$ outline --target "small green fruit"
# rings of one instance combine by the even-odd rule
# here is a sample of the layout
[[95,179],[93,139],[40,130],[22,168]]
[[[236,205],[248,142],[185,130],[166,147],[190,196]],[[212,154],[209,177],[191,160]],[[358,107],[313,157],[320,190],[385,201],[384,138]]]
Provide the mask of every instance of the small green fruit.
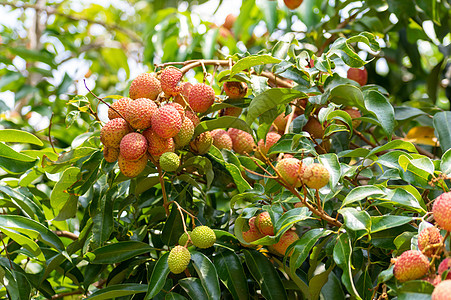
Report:
[[194,245],[199,248],[207,248],[212,247],[216,240],[216,236],[214,232],[210,227],[206,226],[198,226],[193,230],[191,235],[191,239]]
[[169,256],[168,257],[168,266],[171,272],[175,274],[178,274],[184,271],[187,267],[190,261],[191,257],[190,253],[188,249],[182,246],[175,246],[170,252]]
[[[179,238],[178,243],[179,245],[184,246],[185,246],[185,245],[188,240],[188,236],[186,232],[184,232]],[[191,236],[192,231],[188,231],[188,234]],[[192,244],[192,242],[189,242],[187,246],[193,245]]]
[[166,152],[161,155],[161,156],[159,160],[160,165],[163,170],[167,172],[172,172],[177,170],[180,164],[180,160],[177,154],[173,152]]

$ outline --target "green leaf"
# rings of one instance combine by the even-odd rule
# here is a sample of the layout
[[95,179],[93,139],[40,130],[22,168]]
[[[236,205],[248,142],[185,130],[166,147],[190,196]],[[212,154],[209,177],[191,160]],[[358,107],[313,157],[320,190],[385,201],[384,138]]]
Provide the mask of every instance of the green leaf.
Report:
[[246,122],[236,117],[230,116],[223,116],[216,119],[211,120],[203,121],[197,126],[194,133],[194,137],[195,137],[204,132],[209,131],[220,128],[226,129],[229,128],[234,128],[242,130],[252,134],[252,130],[251,129]]
[[6,171],[13,174],[21,174],[32,168],[35,164],[36,160],[37,159],[18,152],[14,150],[10,147],[3,143],[0,143],[0,167]]
[[394,111],[393,107],[385,97],[380,92],[373,90],[364,93],[364,100],[365,106],[367,110],[375,115],[377,119],[380,123],[388,139],[391,139],[394,130],[395,122]]
[[408,300],[412,299],[419,300],[431,300],[431,294],[434,290],[434,286],[430,283],[423,280],[412,280],[403,284],[398,291],[398,300]]
[[330,176],[329,182],[329,186],[334,190],[336,188],[341,177],[341,169],[338,157],[335,153],[327,153],[329,154],[324,154],[319,156],[319,160],[321,164],[322,164],[328,169]]
[[349,106],[353,106],[365,109],[364,103],[364,99],[363,95],[361,91],[358,87],[348,84],[342,84],[332,88],[329,93],[328,98],[332,103],[339,104]]
[[214,264],[218,273],[219,277],[223,283],[231,293],[234,299],[244,300],[245,299],[249,299],[249,292],[246,278],[242,264],[238,256],[234,252],[225,249],[217,253],[217,254],[214,258]]
[[348,207],[350,208],[344,208],[339,210],[338,212],[342,215],[343,215],[344,221],[344,225],[345,225],[347,229],[354,231],[365,230],[363,231],[369,232],[371,227],[371,219],[369,214],[365,211],[360,211],[355,208]]
[[451,149],[448,149],[442,156],[441,160],[440,161],[440,169],[443,174],[448,175],[451,173]]
[[276,236],[281,236],[284,232],[288,230],[296,223],[304,220],[309,219],[312,213],[305,207],[301,207],[299,208],[295,208],[290,210],[282,215],[277,221],[274,226],[274,231],[276,234]]
[[34,135],[28,132],[20,130],[12,129],[4,129],[0,130],[0,141],[3,142],[25,143],[28,143],[40,146],[43,146],[43,142],[38,138]]
[[342,207],[346,206],[354,202],[359,201],[366,198],[371,196],[374,197],[378,197],[385,196],[385,195],[384,191],[380,188],[376,186],[372,185],[368,185],[366,186],[359,186],[353,189],[348,193],[341,206]]
[[218,277],[216,270],[213,264],[208,257],[200,252],[194,251],[191,254],[191,258],[194,267],[200,279],[202,285],[207,294],[207,299],[220,299],[221,293]]
[[180,236],[183,232],[183,225],[181,216],[180,212],[175,204],[173,204],[171,210],[170,214],[167,220],[164,225],[161,237],[162,242],[169,246],[173,246],[173,245],[177,244],[178,240]]
[[93,222],[93,227],[92,231],[93,233],[93,237],[92,241],[98,246],[102,245],[108,240],[110,236],[113,231],[114,226],[113,213],[113,202],[114,198],[105,195],[100,197],[98,201],[98,206],[95,211],[94,215],[92,216]]
[[149,245],[145,243],[137,241],[121,241],[98,248],[91,252],[94,256],[94,258],[90,260],[92,264],[112,264],[121,262],[142,254],[150,252],[153,248]]
[[169,275],[170,271],[167,263],[167,259],[169,255],[169,252],[166,253],[160,257],[155,265],[150,278],[146,295],[144,300],[149,300],[155,297],[161,290],[164,286],[168,275]]
[[287,299],[287,295],[285,289],[281,280],[278,274],[274,268],[271,262],[262,254],[254,250],[244,250],[245,260],[247,266],[250,272],[260,287],[262,294],[265,299],[271,299],[278,300]]
[[269,55],[252,55],[254,56],[249,56],[239,60],[231,69],[230,77],[232,77],[236,74],[244,70],[249,69],[254,66],[268,64],[278,63],[282,60],[275,58]]
[[[32,255],[36,257],[40,260],[45,260],[45,258],[39,246],[33,239],[26,236],[12,229],[1,226],[0,227],[1,231],[7,236],[20,245],[29,251]],[[25,230],[18,228],[22,232]]]
[[200,279],[193,277],[188,277],[190,278],[185,278],[179,281],[180,286],[184,289],[190,298],[194,300],[197,299],[208,299],[208,296],[201,283]]
[[328,280],[329,279],[329,275],[335,266],[333,265],[335,264],[331,264],[328,269],[323,272],[316,274],[315,275],[309,282],[308,287],[309,285],[309,292],[311,296],[311,299],[319,299],[322,287],[323,287]]
[[418,152],[415,147],[412,143],[400,140],[393,140],[381,146],[379,146],[373,149],[368,153],[367,158],[377,153],[388,150],[400,149],[405,150],[412,153],[418,153]]
[[451,148],[451,111],[443,111],[435,114],[433,118],[433,124],[435,129],[436,135],[439,141],[441,149],[444,152]]
[[106,299],[104,300],[113,299],[119,297],[133,295],[140,293],[145,293],[147,290],[147,284],[142,284],[126,283],[124,284],[119,284],[106,287],[102,289],[96,291],[90,296],[85,299],[96,300],[101,300]]
[[55,215],[57,215],[71,197],[77,197],[68,191],[68,189],[77,182],[80,169],[76,167],[70,167],[64,171],[59,180],[55,185],[51,193],[50,198],[51,207],[55,210]]
[[187,298],[179,294],[172,292],[168,293],[167,293],[164,299],[167,300],[182,300],[187,299]]
[[334,272],[330,272],[329,275],[328,280],[322,288],[321,291],[322,296],[323,295],[324,299],[345,300],[346,298],[341,284],[339,279],[337,277]]
[[374,35],[368,32],[361,32],[359,35],[353,36],[347,39],[342,37],[338,38],[330,47],[330,49],[327,53],[327,58],[335,54],[339,56],[345,63],[351,67],[358,68],[364,66],[368,61],[361,59],[351,46],[351,43],[360,42],[367,44],[371,49],[373,51],[380,51],[380,46],[376,40]]
[[400,226],[410,222],[413,218],[412,217],[402,216],[387,215],[385,216],[372,216],[371,219],[371,233],[373,233],[391,228]]

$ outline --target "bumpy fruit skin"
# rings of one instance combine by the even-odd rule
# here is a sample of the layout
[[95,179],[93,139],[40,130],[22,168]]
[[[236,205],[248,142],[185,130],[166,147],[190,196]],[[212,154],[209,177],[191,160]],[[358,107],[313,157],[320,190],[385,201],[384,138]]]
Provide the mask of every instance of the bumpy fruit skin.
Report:
[[257,228],[255,224],[256,217],[255,216],[251,218],[250,218],[248,222],[249,226],[249,230],[242,233],[243,239],[248,243],[250,243],[264,237],[265,235],[260,232]]
[[242,112],[242,108],[238,107],[229,107],[222,109],[220,112],[220,116],[229,116],[238,117],[240,116]]
[[133,132],[124,136],[121,141],[120,146],[120,155],[126,160],[137,160],[143,156],[147,152],[148,144],[146,138],[140,133]]
[[111,163],[116,162],[119,156],[119,148],[115,148],[107,147],[105,146],[103,150],[104,158],[107,162]]
[[219,149],[225,149],[232,150],[232,140],[225,130],[221,129],[216,129],[211,131],[211,134],[213,138],[213,145],[217,147]]
[[130,161],[126,160],[120,155],[119,154],[118,163],[121,172],[126,176],[132,178],[138,176],[145,168],[147,164],[147,155],[143,155],[140,159],[134,161]]
[[202,83],[197,83],[190,89],[188,98],[189,104],[191,108],[194,112],[203,113],[207,111],[211,107],[214,102],[215,98],[215,93],[212,87],[206,84]]
[[367,70],[365,68],[361,69],[357,68],[350,68],[347,72],[347,78],[356,81],[360,86],[364,86],[367,82],[368,76]]
[[417,250],[409,250],[402,253],[396,260],[394,266],[393,272],[396,279],[401,282],[418,279],[422,277],[427,274],[429,267],[429,261],[426,256]]
[[429,248],[426,252],[422,251],[428,246],[432,246],[432,245],[441,243],[443,239],[438,228],[434,227],[429,227],[424,229],[419,233],[418,240],[418,246],[419,250],[423,252],[423,254],[431,258],[434,253],[435,253],[437,249],[435,248]]
[[140,98],[131,102],[126,109],[124,117],[130,124],[134,128],[140,130],[148,129],[151,125],[151,119],[156,113],[158,108],[154,101],[146,98]]
[[196,247],[204,249],[205,248],[212,247],[216,240],[216,236],[213,230],[207,226],[198,226],[193,229],[191,236],[191,239],[193,243]]
[[183,106],[177,103],[171,102],[173,103],[168,103],[167,105],[174,107],[179,113],[182,120],[183,121],[185,117],[185,111]]
[[171,172],[176,171],[180,164],[180,159],[176,153],[172,152],[164,152],[159,159],[159,163],[162,169],[167,172]]
[[[272,248],[281,255],[284,256],[286,252],[286,251],[290,245],[300,239],[299,238],[299,237],[295,231],[289,230],[283,234],[280,239],[277,243],[272,245]],[[292,251],[287,255],[291,257]]]
[[299,187],[302,185],[302,181],[298,178],[304,173],[305,166],[303,163],[301,166],[301,160],[294,158],[284,158],[278,162],[276,166],[276,170],[280,173],[281,177],[289,184],[295,187]]
[[432,210],[434,218],[438,225],[443,229],[447,231],[451,231],[451,192],[447,192],[440,195],[440,196],[435,199]]
[[[132,99],[127,97],[125,97],[116,101],[109,107],[108,112],[108,117],[110,120],[116,118],[120,118],[121,116],[115,111],[118,111],[121,115],[125,117],[125,112],[128,106],[132,101]],[[114,108],[115,110],[112,109]]]
[[290,9],[293,10],[297,8],[302,4],[303,0],[284,0],[285,5]]
[[431,296],[431,300],[448,300],[450,299],[451,289],[451,280],[445,280],[441,282],[435,287],[435,288]]
[[156,78],[154,74],[150,73],[142,73],[135,78],[132,82],[129,90],[129,94],[130,98],[134,99],[143,98],[147,98],[153,100],[157,99],[158,95],[162,92],[160,81]]
[[[179,238],[178,243],[180,245],[184,247],[188,240],[188,236],[185,231]],[[186,245],[189,246],[193,245],[192,244],[192,242],[190,242]],[[187,231],[190,236],[192,232],[193,231]]]
[[272,221],[270,216],[268,212],[267,213],[266,211],[261,213],[256,217],[255,221],[255,225],[261,234],[265,235],[274,235],[274,229]]
[[193,124],[195,128],[198,124],[199,126],[200,121],[199,117],[194,113],[191,111],[187,110],[186,112],[185,110],[185,116],[190,119],[193,123]]
[[449,257],[447,257],[441,262],[438,268],[438,273],[440,276],[440,278],[445,271],[449,271],[445,279],[451,279],[451,258]]
[[261,155],[262,153],[265,157],[266,156],[269,150],[281,137],[281,135],[275,132],[269,132],[266,136],[266,143],[262,138],[258,143],[258,149],[260,150],[255,153],[255,156],[260,159],[264,159]]
[[172,273],[177,274],[182,273],[187,267],[190,261],[191,257],[191,255],[188,249],[182,246],[178,245],[173,248],[170,252],[168,258],[168,265],[169,269]]
[[108,121],[102,128],[100,134],[100,139],[103,144],[107,147],[115,148],[119,148],[122,138],[127,134],[131,132],[130,128],[125,120],[121,118],[116,118]]
[[441,278],[440,275],[434,274],[432,274],[427,277],[420,280],[426,281],[430,283],[435,286],[436,286],[441,282]]
[[183,120],[180,130],[174,138],[174,141],[177,147],[180,148],[189,144],[194,134],[194,126],[191,120],[187,117]]
[[193,85],[189,82],[185,82],[181,84],[181,92],[177,95],[174,98],[173,102],[176,103],[180,104],[183,108],[186,108],[188,101],[189,92]]
[[239,154],[252,153],[255,145],[254,139],[253,139],[252,135],[242,130],[237,129],[233,128],[228,129],[228,133],[232,140],[233,146],[233,150]]
[[317,163],[313,163],[305,167],[304,171],[301,177],[305,185],[306,185],[310,188],[315,189],[319,189],[325,186],[329,181],[330,175],[328,170],[321,164]]
[[197,136],[194,140],[190,142],[190,149],[194,152],[200,155],[206,154],[209,150],[210,149],[212,144],[213,144],[213,140],[211,136],[211,133],[207,131],[208,132],[204,132]]
[[246,83],[242,82],[237,82],[231,81],[229,82],[225,82],[223,85],[224,91],[227,96],[232,99],[239,99],[245,97],[247,93],[248,88]]
[[180,114],[176,108],[170,105],[162,105],[152,117],[151,122],[153,131],[163,138],[171,138],[175,136],[179,132],[182,125],[182,120]]
[[148,152],[153,156],[157,156],[161,155],[165,152],[172,151],[174,145],[173,144],[173,139],[171,138],[166,139],[162,138],[153,131],[152,128],[148,128],[150,129],[147,129],[142,133],[146,138],[148,142]]
[[309,118],[309,119],[302,129],[310,134],[313,139],[319,139],[323,138],[324,134],[324,129],[323,129],[321,124],[316,118],[312,117]]
[[183,73],[177,68],[173,67],[167,67],[161,72],[160,77],[161,87],[165,94],[169,96],[175,96],[181,92],[182,88],[180,81],[183,77]]

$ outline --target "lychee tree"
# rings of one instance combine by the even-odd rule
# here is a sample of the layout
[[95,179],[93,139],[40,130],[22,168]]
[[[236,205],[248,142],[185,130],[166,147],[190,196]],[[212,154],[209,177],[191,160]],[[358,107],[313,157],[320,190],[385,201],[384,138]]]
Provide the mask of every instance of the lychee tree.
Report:
[[[239,16],[232,27],[212,28],[214,33],[230,31],[216,37],[221,47],[240,34],[249,51],[215,57],[171,59],[153,63],[151,70],[129,79],[126,89],[97,95],[84,80],[87,95],[77,95],[68,100],[65,111],[68,136],[72,129],[79,134],[64,148],[52,135],[52,121],[48,129],[48,141],[25,131],[8,128],[0,130],[0,165],[5,172],[0,190],[4,213],[0,215],[1,246],[0,271],[3,295],[12,299],[80,297],[91,299],[345,299],[422,298],[445,299],[449,285],[449,230],[451,226],[449,179],[451,161],[450,114],[431,103],[428,107],[398,100],[405,93],[378,82],[373,63],[385,56],[376,21],[387,22],[394,9],[406,9],[397,14],[400,23],[408,22],[408,34],[423,32],[411,23],[431,19],[437,26],[446,13],[447,3],[431,6],[421,1],[412,2],[416,19],[408,19],[412,8],[391,0],[386,12],[380,4],[350,7],[349,16],[343,20],[329,12],[345,10],[346,4],[322,4],[330,19],[318,21],[315,33],[327,31],[328,35],[315,38],[313,32],[302,37],[288,32],[266,46],[237,30],[238,26],[258,17],[253,14]],[[269,32],[273,10],[293,17],[294,11],[277,11],[275,1],[266,1],[262,7]],[[427,83],[428,95],[437,95],[437,73],[445,63],[444,57]],[[303,16],[307,5],[315,6],[314,1],[284,2]],[[243,2],[242,11],[253,9],[255,2]],[[149,45],[143,55],[158,52]],[[417,75],[423,72],[412,65],[412,72]],[[172,47],[164,47],[164,51],[177,51]]]

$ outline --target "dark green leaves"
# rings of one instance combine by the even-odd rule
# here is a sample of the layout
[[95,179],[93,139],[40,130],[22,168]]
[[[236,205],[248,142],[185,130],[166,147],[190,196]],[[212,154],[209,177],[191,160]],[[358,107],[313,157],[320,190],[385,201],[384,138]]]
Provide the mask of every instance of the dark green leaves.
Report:
[[146,296],[145,297],[146,300],[149,300],[159,293],[164,286],[166,281],[166,279],[170,272],[167,261],[169,255],[169,251],[159,258],[156,264],[150,277]]
[[447,150],[451,148],[451,112],[449,111],[442,111],[444,112],[439,112],[434,115],[433,122],[437,137],[440,143],[441,150],[445,152]]
[[233,252],[228,250],[223,250],[216,255],[214,259],[214,263],[220,279],[228,289],[232,295],[234,299],[238,299],[241,300],[249,298],[249,294],[246,276],[241,262],[239,257]]
[[96,264],[112,264],[120,262],[151,251],[153,248],[147,244],[142,242],[134,241],[123,241],[101,247],[94,250],[91,254],[87,254],[89,258],[93,254],[93,258],[91,259],[91,263]]
[[196,271],[199,276],[201,284],[207,295],[207,299],[213,299],[211,300],[219,299],[221,294],[218,277],[215,266],[213,264],[210,259],[200,252],[195,251],[191,253],[191,258],[194,267]]

